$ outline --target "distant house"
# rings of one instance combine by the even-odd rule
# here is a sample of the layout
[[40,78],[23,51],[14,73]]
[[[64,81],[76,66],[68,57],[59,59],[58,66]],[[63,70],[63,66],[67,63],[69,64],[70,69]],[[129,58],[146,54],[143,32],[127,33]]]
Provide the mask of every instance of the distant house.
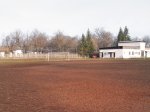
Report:
[[5,52],[0,51],[0,58],[4,58],[5,56]]
[[4,58],[6,54],[7,51],[8,53],[8,49],[4,47],[0,47],[0,58]]
[[13,54],[15,57],[19,57],[23,56],[23,51],[21,50],[15,50],[14,52],[13,50]]
[[99,49],[100,57],[101,58],[146,58],[150,57],[150,50],[149,48],[145,48],[145,42],[139,41],[122,41],[120,42],[119,42],[117,47],[111,47],[101,48]]

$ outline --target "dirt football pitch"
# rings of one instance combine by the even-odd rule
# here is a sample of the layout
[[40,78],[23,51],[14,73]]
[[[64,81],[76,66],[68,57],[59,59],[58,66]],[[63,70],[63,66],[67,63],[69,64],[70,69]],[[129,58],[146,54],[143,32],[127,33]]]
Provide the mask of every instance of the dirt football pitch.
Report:
[[0,64],[0,112],[150,112],[150,60],[99,60],[97,61],[77,61],[55,62],[50,62],[10,64]]

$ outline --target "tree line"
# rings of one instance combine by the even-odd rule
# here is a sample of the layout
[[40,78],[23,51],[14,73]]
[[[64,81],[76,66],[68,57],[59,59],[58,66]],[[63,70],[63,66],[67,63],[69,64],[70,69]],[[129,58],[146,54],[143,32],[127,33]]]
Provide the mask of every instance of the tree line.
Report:
[[[77,36],[74,37],[66,35],[61,32],[60,31],[56,32],[54,36],[50,36],[45,33],[35,30],[30,33],[26,33],[26,34],[21,31],[17,30],[19,31],[12,32],[3,38],[2,42],[2,46],[8,49],[8,52],[12,52],[15,50],[23,50],[24,53],[31,52],[44,52],[42,53],[49,52],[69,52],[78,53],[83,56],[88,56],[93,53],[99,51],[99,48],[117,46],[117,43],[120,41],[129,41],[133,40],[136,41],[140,39],[138,38],[131,38],[129,34],[129,31],[127,27],[125,27],[123,31],[121,27],[118,33],[117,37],[115,37],[112,33],[101,28],[96,28],[94,32],[92,32],[88,29],[86,33],[81,35],[81,37],[77,37]],[[142,41],[145,41],[147,46],[149,46],[150,48],[150,38],[149,36],[145,36]]]

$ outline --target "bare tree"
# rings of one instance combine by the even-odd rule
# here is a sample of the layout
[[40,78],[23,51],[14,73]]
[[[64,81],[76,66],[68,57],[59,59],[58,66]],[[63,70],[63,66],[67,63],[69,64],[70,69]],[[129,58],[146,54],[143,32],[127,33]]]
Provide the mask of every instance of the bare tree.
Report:
[[96,30],[95,28],[95,36],[96,36],[98,40],[98,44],[99,48],[102,47],[111,47],[113,44],[113,38],[114,38],[112,34],[111,33],[106,31],[102,29],[97,28]]
[[27,44],[31,47],[29,47],[31,51],[42,52],[46,46],[46,45],[48,41],[48,36],[44,33],[39,32],[38,30],[34,30],[29,37],[30,39],[31,40],[27,39],[26,41],[30,41],[30,44]]
[[15,50],[22,49],[23,41],[23,33],[20,31],[16,31],[12,33],[11,33],[4,38],[2,44],[4,46],[8,48],[9,50],[9,52],[13,52],[13,50]]
[[20,31],[16,31],[12,33],[11,32],[10,36],[12,40],[12,42],[14,46],[14,50],[22,49],[23,41],[23,33]]
[[98,51],[99,49],[99,40],[96,35],[92,35],[92,42],[95,50]]
[[78,41],[76,37],[72,37],[64,35],[62,32],[57,32],[54,37],[53,36],[49,43],[49,47],[51,50],[58,51],[75,51],[77,47],[78,43]]
[[51,48],[54,49],[58,49],[56,50],[62,51],[64,48],[65,42],[65,38],[62,32],[57,32],[55,36],[53,37],[52,37],[51,41],[50,45],[51,43]]
[[65,45],[64,46],[65,50],[72,52],[76,52],[77,51],[78,41],[76,37],[65,36]]
[[143,40],[146,44],[146,47],[150,47],[150,36],[145,36],[144,38],[143,36]]
[[9,51],[7,52],[12,52],[13,50],[13,46],[10,36],[6,36],[2,41],[2,46],[8,48]]
[[23,41],[23,49],[24,53],[28,53],[26,52],[31,51],[31,40],[28,33],[25,35],[25,37]]

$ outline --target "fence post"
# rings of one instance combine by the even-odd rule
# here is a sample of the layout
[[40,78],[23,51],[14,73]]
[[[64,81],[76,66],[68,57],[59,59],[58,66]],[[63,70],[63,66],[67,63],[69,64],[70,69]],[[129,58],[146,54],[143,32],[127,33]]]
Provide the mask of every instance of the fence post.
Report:
[[50,61],[49,56],[49,51],[48,54],[48,63]]
[[70,53],[68,51],[68,62],[70,59]]

